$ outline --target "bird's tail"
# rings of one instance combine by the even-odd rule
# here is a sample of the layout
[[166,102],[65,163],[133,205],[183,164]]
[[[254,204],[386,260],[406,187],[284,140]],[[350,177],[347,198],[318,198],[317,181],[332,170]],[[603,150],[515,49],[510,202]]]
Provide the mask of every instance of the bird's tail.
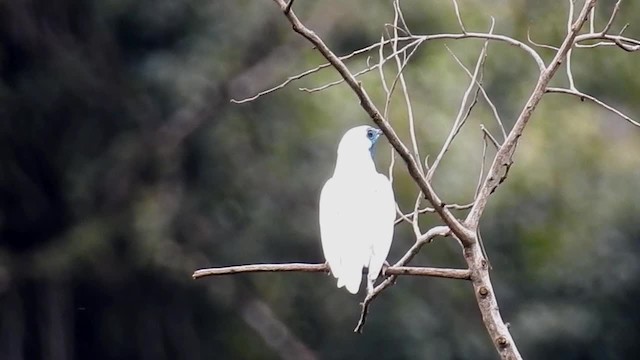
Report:
[[358,268],[348,269],[343,269],[343,270],[338,278],[337,287],[340,288],[344,286],[350,293],[355,294],[358,292],[362,278],[362,267]]

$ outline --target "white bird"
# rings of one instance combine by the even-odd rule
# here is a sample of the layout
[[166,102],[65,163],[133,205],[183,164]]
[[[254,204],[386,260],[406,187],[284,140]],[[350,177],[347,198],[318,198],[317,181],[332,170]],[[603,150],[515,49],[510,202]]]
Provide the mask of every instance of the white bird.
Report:
[[338,146],[336,166],[333,176],[325,184],[320,195],[319,210],[319,220],[322,246],[325,257],[339,288],[345,286],[350,293],[354,294],[358,292],[362,278],[363,268],[368,268],[367,283],[368,292],[373,291],[373,284],[379,275],[390,249],[392,242],[396,212],[395,201],[392,186],[387,177],[377,172],[373,160],[373,148],[382,131],[366,125],[349,129],[342,138]]

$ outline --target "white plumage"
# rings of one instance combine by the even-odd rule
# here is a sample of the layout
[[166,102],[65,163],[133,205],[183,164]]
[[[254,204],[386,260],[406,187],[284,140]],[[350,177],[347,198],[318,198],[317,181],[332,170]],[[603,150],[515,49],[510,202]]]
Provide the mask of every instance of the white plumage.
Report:
[[325,184],[320,195],[319,214],[322,247],[333,276],[337,278],[337,287],[345,286],[348,291],[354,294],[359,291],[364,266],[368,268],[367,289],[371,291],[373,283],[379,275],[390,249],[393,235],[396,211],[393,190],[387,177],[377,172],[372,157],[372,149],[381,133],[380,130],[367,126],[358,126],[347,131],[338,145],[336,166],[333,176]]

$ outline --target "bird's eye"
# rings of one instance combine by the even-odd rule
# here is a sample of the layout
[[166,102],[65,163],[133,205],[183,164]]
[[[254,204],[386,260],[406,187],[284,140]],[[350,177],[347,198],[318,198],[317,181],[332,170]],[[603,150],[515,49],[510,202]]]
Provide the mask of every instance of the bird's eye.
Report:
[[374,138],[375,134],[373,130],[371,129],[370,128],[367,132],[367,137],[370,141],[371,140]]

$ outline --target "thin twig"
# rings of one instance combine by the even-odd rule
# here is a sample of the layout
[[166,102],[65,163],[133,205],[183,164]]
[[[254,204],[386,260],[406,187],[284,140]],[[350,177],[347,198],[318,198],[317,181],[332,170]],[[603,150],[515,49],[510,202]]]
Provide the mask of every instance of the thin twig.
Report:
[[385,118],[387,118],[388,113],[388,109],[390,105],[390,101],[400,79],[400,77],[403,73],[404,69],[408,64],[408,62],[412,57],[417,50],[419,46],[416,46],[406,55],[403,61],[400,69],[398,70],[389,90],[391,95],[387,97],[385,103]]
[[[482,72],[486,57],[488,41],[485,41],[484,45],[478,57],[471,80],[464,94],[460,105],[459,110],[451,130],[441,149],[426,175],[427,181],[431,180],[436,170],[444,155],[448,150],[451,144],[465,123],[473,107],[477,101],[478,94],[481,89],[475,84],[479,83],[478,78],[482,76]],[[468,107],[467,104],[469,96],[474,88],[476,89],[472,102]],[[446,47],[449,52],[458,62],[464,69],[464,66],[448,47]],[[493,22],[489,33],[493,32]]]
[[[622,0],[618,0],[616,3],[607,23],[601,32],[602,35],[608,33],[619,10]],[[593,29],[591,32],[593,33]]]
[[[484,170],[486,159],[487,141],[487,137],[486,132],[483,132],[483,145],[481,162],[480,173],[478,179],[478,180],[474,194],[474,202],[477,197],[479,193],[483,178],[484,178]],[[486,130],[482,124],[481,127],[484,130]]]
[[[419,44],[427,41],[449,39],[455,40],[464,39],[486,39],[508,43],[521,49],[528,53],[535,61],[540,71],[544,70],[545,66],[544,62],[540,56],[536,51],[526,44],[510,37],[502,35],[471,32],[457,34],[445,34],[423,35],[419,36],[415,35],[396,39],[399,41],[417,40]],[[235,99],[229,100],[233,103],[240,104],[250,102],[255,100],[262,96],[269,94],[283,88],[293,81],[297,80],[314,73],[322,69],[333,66],[331,63],[324,63],[301,73],[291,76],[281,83],[271,88],[262,91],[253,96],[239,100]],[[375,43],[346,55],[339,57],[340,60],[346,60],[352,57],[371,50],[379,46],[379,44]],[[387,43],[392,40],[386,40]]]
[[[566,73],[569,83],[570,89],[575,90],[576,88],[574,82],[571,66],[572,54],[572,47],[567,50],[566,56]],[[569,0],[569,13],[567,19],[567,36],[572,32],[572,28],[574,13],[574,4],[575,0]]]
[[[640,48],[640,40],[622,36],[618,35],[602,34],[597,33],[593,34],[583,34],[576,37],[575,40],[576,46],[581,48],[603,46],[609,46],[616,45],[627,51],[638,51]],[[587,44],[589,45],[579,44],[582,42],[588,41],[590,40],[608,40],[603,42],[599,42],[595,44]],[[622,46],[619,44],[623,44]]]
[[[230,102],[240,104],[253,101],[260,97],[276,91],[285,87],[292,82],[303,78],[319,71],[325,68],[331,67],[332,63],[323,63],[313,68],[289,77],[281,83],[273,87],[260,92],[253,96],[239,100],[235,99],[231,99]],[[348,54],[338,57],[342,60],[346,60],[371,50],[379,46],[379,44],[373,44],[354,51]],[[398,41],[403,41],[412,40],[412,43],[418,43],[423,41],[421,40],[415,40],[414,37],[406,37],[398,39]],[[385,44],[391,42],[388,39]]]
[[456,0],[452,0],[454,7],[454,8],[459,25],[462,31],[462,32],[466,34],[467,32],[462,20],[460,13],[458,4]]
[[[457,210],[457,211],[470,209],[473,205],[473,203],[463,204],[465,205],[455,204],[446,204],[445,207],[450,210]],[[394,224],[396,225],[404,221],[409,223],[413,222],[409,219],[409,216],[412,216],[415,212],[405,214],[400,212],[399,213],[400,217],[395,220]],[[426,207],[417,210],[417,214],[434,213],[436,210],[430,207]]]
[[481,129],[485,135],[489,138],[496,149],[497,150],[499,150],[501,146],[493,136],[483,124],[481,124]]
[[528,42],[535,46],[542,48],[558,51],[558,48],[553,46],[539,43],[533,41],[530,35],[530,28],[527,28],[527,38]]
[[593,8],[590,13],[590,25],[589,29],[590,33],[596,32],[595,31],[595,8]]
[[[376,64],[372,65],[367,64],[367,68],[364,69],[353,74],[355,78],[373,70],[377,68],[379,69],[384,63],[392,58],[397,57],[400,53],[405,52],[408,48],[413,47],[414,52],[422,42],[422,41],[417,40],[410,43],[399,50],[395,49],[393,53],[384,59],[383,61]],[[298,90],[308,92],[310,93],[324,90],[330,87],[343,83],[345,81],[342,77],[341,79],[334,81],[318,87],[311,88],[307,88],[303,87]]]
[[613,40],[616,45],[622,49],[628,52],[634,52],[640,50],[640,45],[629,45],[625,43],[618,39],[616,39],[614,38]]
[[[410,30],[407,25],[402,12],[400,8],[400,4],[399,1],[397,2],[398,14],[403,26],[404,27],[399,29],[405,33],[405,34],[412,35],[412,34]],[[397,27],[397,22],[396,25]]]
[[[410,136],[415,159],[420,159],[419,151],[415,129],[415,124],[412,106],[404,76],[403,71],[406,64],[406,58],[404,64],[399,55],[396,55],[395,58],[399,79],[402,91],[406,106],[409,123]],[[402,17],[399,2],[398,0],[394,0],[393,4],[394,8],[394,39],[398,39],[397,25],[398,27],[398,20]],[[394,51],[397,53],[397,41],[393,41],[391,44]],[[419,169],[422,173],[424,171],[418,161]]]
[[[482,84],[476,79],[476,83],[480,90],[485,100],[491,109],[495,119],[503,135],[503,139],[505,139],[507,135],[502,121],[500,117],[496,107],[486,92]],[[451,51],[449,51],[456,61],[463,69],[473,81],[473,76],[471,72],[464,65]],[[492,17],[492,27],[495,22]]]
[[546,93],[560,93],[572,95],[579,97],[583,101],[587,99],[600,106],[612,112],[633,125],[640,127],[640,123],[634,120],[620,111],[613,107],[607,104],[593,96],[586,94],[576,90],[567,89],[563,88],[550,87],[546,89]]
[[622,28],[618,34],[620,36],[622,35],[624,31],[628,28],[630,24],[628,23],[626,23]]

